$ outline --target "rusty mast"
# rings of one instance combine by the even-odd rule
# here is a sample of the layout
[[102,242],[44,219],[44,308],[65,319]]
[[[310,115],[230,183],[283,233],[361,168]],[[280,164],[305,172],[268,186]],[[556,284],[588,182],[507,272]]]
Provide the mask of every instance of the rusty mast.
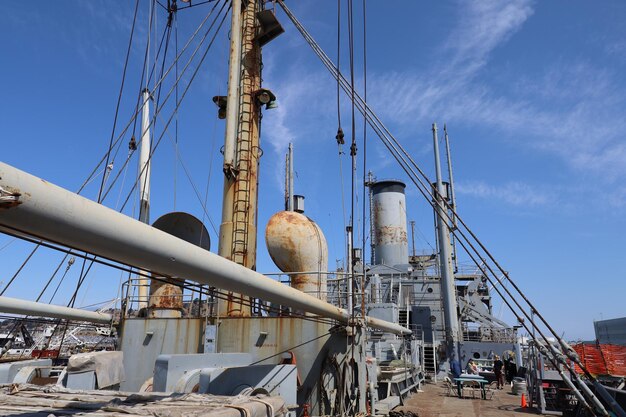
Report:
[[[251,269],[256,269],[257,228],[258,172],[260,152],[259,141],[260,103],[256,97],[260,90],[261,49],[256,38],[257,31],[256,14],[259,9],[259,3],[255,0],[244,2],[233,0],[229,79],[227,102],[227,125],[224,152],[224,182],[222,216],[220,228],[218,255]],[[227,301],[219,300],[219,316],[250,316],[250,299],[246,300],[242,295],[230,292]]]

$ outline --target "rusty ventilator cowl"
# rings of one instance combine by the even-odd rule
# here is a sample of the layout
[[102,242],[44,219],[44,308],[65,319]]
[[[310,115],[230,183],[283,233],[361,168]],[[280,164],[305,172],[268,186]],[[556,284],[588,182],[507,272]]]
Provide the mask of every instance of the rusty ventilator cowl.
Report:
[[[150,284],[148,312],[148,317],[180,317],[183,307],[182,286],[183,282],[179,279],[166,277],[153,277]],[[162,216],[154,222],[153,227],[168,233],[185,241],[199,246],[208,251],[210,250],[210,238],[207,230],[199,219],[187,213],[181,212],[172,212]]]
[[327,288],[326,283],[326,273],[328,269],[328,252],[326,239],[320,227],[311,219],[300,213],[288,211],[282,211],[273,215],[268,222],[265,235],[268,251],[273,261],[281,271],[290,273],[292,287],[326,301]]

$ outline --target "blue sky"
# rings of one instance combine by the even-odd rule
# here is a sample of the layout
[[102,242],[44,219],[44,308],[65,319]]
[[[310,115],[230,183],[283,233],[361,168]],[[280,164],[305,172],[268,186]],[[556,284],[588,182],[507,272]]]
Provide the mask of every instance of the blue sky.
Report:
[[[593,320],[625,316],[626,274],[621,266],[625,247],[626,153],[624,108],[626,104],[626,4],[619,2],[552,1],[410,2],[367,2],[367,82],[369,103],[429,176],[434,175],[430,125],[447,123],[452,143],[459,212],[554,326],[571,339],[593,337]],[[2,107],[0,125],[3,161],[72,190],[77,190],[108,146],[135,2],[92,1],[38,2],[6,4],[0,18]],[[263,114],[259,230],[282,205],[284,153],[289,142],[295,143],[296,192],[306,196],[307,215],[319,222],[329,242],[331,268],[344,257],[342,190],[349,211],[350,155],[339,156],[335,139],[337,128],[335,83],[281,11],[278,15],[287,32],[264,49],[264,84],[278,95],[279,107]],[[225,26],[216,40],[178,114],[178,147],[182,162],[174,157],[174,128],[167,131],[153,163],[152,218],[173,210],[185,210],[205,220],[215,249],[218,245],[210,221],[218,228],[221,215],[221,157],[224,123],[218,120],[211,96],[225,94],[228,44]],[[293,11],[331,57],[336,58],[336,1],[291,1]],[[147,32],[148,1],[141,0],[135,46],[132,50],[117,132],[129,119],[137,96]],[[44,250],[33,258],[6,295],[35,299],[61,255]],[[433,214],[414,188],[407,187],[408,218],[416,221],[418,251],[434,247]],[[119,272],[96,266],[78,300],[83,306],[114,297],[120,280]],[[380,178],[406,178],[369,130],[368,167]],[[30,245],[1,236],[0,255],[4,266],[1,281],[6,282],[24,259]],[[180,48],[211,6],[206,5],[179,12],[179,43]],[[360,91],[363,86],[363,47],[361,2],[355,2],[356,79]],[[124,185],[115,188],[104,204],[119,208],[136,173],[136,155],[126,173]],[[75,284],[81,264],[75,263],[54,302],[65,303]],[[275,271],[260,232],[258,271]],[[342,125],[350,139],[350,112],[346,97],[342,97]],[[126,136],[112,171],[119,172],[127,155]],[[84,195],[95,199],[100,178],[87,186]],[[342,36],[342,71],[347,72],[347,40]],[[160,37],[165,16],[159,11],[154,37]],[[362,158],[362,119],[358,119],[356,133]],[[157,124],[162,127],[173,110],[168,104]],[[207,191],[208,220],[200,203]],[[125,212],[132,215],[135,205],[133,197]],[[190,186],[183,165],[195,182]]]

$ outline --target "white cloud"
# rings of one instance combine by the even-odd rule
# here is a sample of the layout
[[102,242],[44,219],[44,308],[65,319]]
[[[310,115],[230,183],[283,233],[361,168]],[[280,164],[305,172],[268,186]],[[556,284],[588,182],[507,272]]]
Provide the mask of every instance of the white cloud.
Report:
[[446,44],[447,53],[451,52],[453,56],[450,66],[450,70],[458,75],[460,69],[469,77],[473,75],[476,70],[486,63],[487,57],[490,52],[510,38],[513,34],[519,30],[524,23],[533,13],[530,0],[521,0],[504,2],[497,0],[484,0],[477,2],[462,2],[463,7],[459,8],[459,24],[451,33]]
[[[331,98],[327,95],[320,94],[320,91],[327,91],[332,85],[328,76],[320,72],[308,72],[305,68],[295,65],[289,72],[287,76],[277,77],[272,72],[266,71],[266,81],[264,85],[276,92],[278,107],[268,111],[264,111],[263,126],[264,139],[268,141],[276,153],[282,154],[286,152],[289,142],[295,142],[313,133],[322,124],[325,117],[329,117],[335,113]],[[310,117],[314,113],[315,117]]]
[[[490,81],[481,80],[491,54],[518,32],[533,14],[533,2],[526,0],[505,2],[492,0],[460,3],[457,22],[453,24],[440,52],[425,68],[402,71],[369,71],[368,96],[373,109],[398,137],[426,135],[431,122],[435,120],[494,129],[502,140],[514,141],[517,146],[553,155],[580,173],[590,172],[602,179],[613,181],[626,177],[626,146],[623,142],[626,123],[621,111],[626,104],[626,92],[617,87],[620,75],[593,63],[580,60],[568,61],[559,58],[547,64],[539,76],[527,77],[514,70],[498,74],[497,90]],[[333,94],[324,94],[323,101],[311,100],[320,91],[332,91],[334,84],[324,70],[313,71],[302,63],[293,63],[285,76],[272,80],[273,71],[269,71],[273,88],[280,92],[279,109],[264,119],[264,134],[276,152],[284,153],[288,142],[310,134],[317,127],[335,122],[335,106]],[[532,206],[542,204],[547,200],[527,197]],[[511,193],[507,200],[514,205],[516,200]],[[512,193],[516,189],[510,184],[506,189]],[[315,121],[306,115],[316,114]]]
[[386,119],[401,123],[407,120],[417,120],[448,113],[447,108],[459,102],[459,97],[471,95],[473,103],[465,99],[464,106],[470,105],[475,110],[483,93],[482,89],[469,85],[481,68],[486,64],[489,53],[511,37],[533,13],[530,0],[513,1],[505,3],[495,0],[476,2],[465,2],[460,8],[458,25],[452,30],[441,51],[441,56],[434,58],[432,68],[422,72],[388,72],[384,74],[372,74],[370,84],[372,101],[377,109],[382,109],[382,114]]
[[474,181],[472,182],[460,182],[455,186],[455,190],[458,194],[505,203],[513,206],[522,207],[533,207],[553,205],[556,202],[553,194],[521,182],[509,182],[502,185],[491,185],[481,181]]
[[479,80],[490,53],[516,33],[533,13],[530,1],[505,2],[486,1],[463,3],[458,23],[446,41],[442,56],[434,59],[431,68],[419,71],[390,72],[371,75],[371,101],[384,121],[395,123],[397,131],[415,130],[435,120],[497,129],[506,140],[517,140],[519,145],[555,155],[572,167],[580,171],[591,171],[610,180],[626,177],[624,134],[626,123],[621,110],[626,104],[626,92],[616,87],[621,75],[584,61],[567,62],[557,61],[547,64],[542,76],[530,78],[521,77],[515,72],[499,74],[501,85],[498,90]]

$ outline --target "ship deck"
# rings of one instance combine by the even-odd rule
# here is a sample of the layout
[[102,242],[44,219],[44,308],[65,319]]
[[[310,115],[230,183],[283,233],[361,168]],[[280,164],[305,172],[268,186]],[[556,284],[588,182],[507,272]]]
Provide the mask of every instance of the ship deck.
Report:
[[511,394],[510,389],[497,390],[491,399],[484,400],[477,398],[460,398],[456,396],[448,396],[441,383],[427,383],[422,386],[423,392],[415,394],[406,401],[404,405],[393,410],[401,415],[408,415],[415,414],[421,417],[505,417],[526,416],[530,414],[537,415],[537,410],[533,408],[521,408],[521,396]]
[[141,417],[150,416],[173,417],[239,417],[243,415],[250,417],[274,417],[284,414],[284,402],[280,397],[260,396],[237,396],[231,397],[197,394],[148,393],[138,394],[110,391],[73,390],[53,385],[41,386],[26,384],[0,384],[0,416],[27,417],[83,416],[88,417]]

